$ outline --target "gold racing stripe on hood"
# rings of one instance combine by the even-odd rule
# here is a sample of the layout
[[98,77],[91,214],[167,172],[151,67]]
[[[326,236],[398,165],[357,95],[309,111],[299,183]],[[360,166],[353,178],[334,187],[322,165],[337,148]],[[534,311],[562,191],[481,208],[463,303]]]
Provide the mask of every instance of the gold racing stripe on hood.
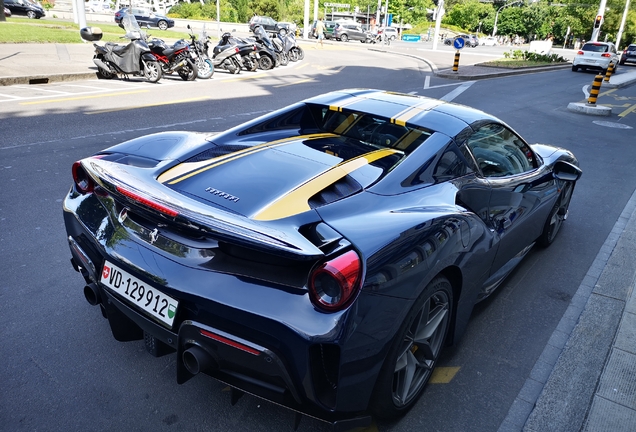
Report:
[[264,221],[275,220],[301,213],[310,209],[308,202],[311,197],[333,184],[350,173],[374,161],[393,154],[402,152],[392,149],[381,149],[363,155],[339,164],[303,184],[264,208],[254,215],[252,219]]
[[291,137],[273,141],[253,146],[246,149],[203,161],[195,162],[184,162],[162,173],[157,179],[160,183],[175,184],[227,162],[273,147],[283,145],[298,140],[323,138],[337,136],[330,133],[316,133]]

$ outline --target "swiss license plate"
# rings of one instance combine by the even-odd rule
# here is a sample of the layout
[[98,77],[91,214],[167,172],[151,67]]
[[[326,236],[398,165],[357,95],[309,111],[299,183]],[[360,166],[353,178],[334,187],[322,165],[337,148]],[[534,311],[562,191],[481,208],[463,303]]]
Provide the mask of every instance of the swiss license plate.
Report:
[[116,292],[126,300],[141,309],[170,327],[172,326],[178,305],[178,301],[166,295],[157,289],[146,284],[134,276],[107,261],[104,265],[101,277],[101,283],[108,287]]

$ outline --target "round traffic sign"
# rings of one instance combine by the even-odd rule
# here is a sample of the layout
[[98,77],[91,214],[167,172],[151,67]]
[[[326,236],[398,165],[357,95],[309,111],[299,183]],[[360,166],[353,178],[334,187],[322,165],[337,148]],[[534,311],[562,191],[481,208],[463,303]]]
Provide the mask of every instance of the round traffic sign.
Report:
[[461,37],[457,36],[453,41],[453,45],[456,49],[460,50],[461,49],[465,46],[465,40]]

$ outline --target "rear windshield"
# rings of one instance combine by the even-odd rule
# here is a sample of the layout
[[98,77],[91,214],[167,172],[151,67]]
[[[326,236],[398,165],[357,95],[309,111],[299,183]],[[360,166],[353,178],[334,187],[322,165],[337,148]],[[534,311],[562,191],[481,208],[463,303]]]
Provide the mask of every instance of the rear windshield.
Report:
[[583,45],[582,50],[585,51],[603,53],[608,51],[608,46],[606,45],[597,44],[591,43],[587,43]]

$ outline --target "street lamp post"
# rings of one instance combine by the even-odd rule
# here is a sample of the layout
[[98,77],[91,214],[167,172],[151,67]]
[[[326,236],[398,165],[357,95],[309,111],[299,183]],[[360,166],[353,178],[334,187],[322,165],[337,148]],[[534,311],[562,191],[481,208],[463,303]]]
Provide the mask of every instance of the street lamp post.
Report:
[[497,31],[497,26],[498,16],[501,10],[504,8],[514,4],[517,3],[521,2],[523,0],[515,0],[505,4],[498,9],[496,13],[493,29],[491,36],[495,36]]

